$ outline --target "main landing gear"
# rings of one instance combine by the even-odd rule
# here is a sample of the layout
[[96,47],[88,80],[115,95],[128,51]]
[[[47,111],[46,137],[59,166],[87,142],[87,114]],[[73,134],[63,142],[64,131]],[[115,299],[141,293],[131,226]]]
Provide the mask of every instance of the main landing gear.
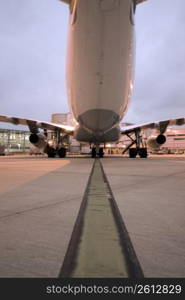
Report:
[[56,149],[52,147],[48,146],[47,147],[46,152],[48,156],[48,158],[54,158],[56,155]]
[[66,156],[66,152],[67,152],[66,148],[63,147],[56,149],[52,147],[48,146],[46,150],[46,152],[49,158],[53,158],[58,154],[59,157],[61,158],[65,158]]
[[56,131],[50,133],[51,135],[49,140],[45,149],[45,153],[47,154],[49,158],[53,158],[57,156],[60,158],[65,158],[66,156],[67,150],[64,146],[68,144],[68,136],[66,135],[61,135],[61,132],[56,130]]
[[104,152],[102,146],[101,148],[97,147],[93,147],[91,152],[91,156],[92,158],[96,158],[97,154],[99,157],[99,158],[103,158],[104,156]]
[[[136,130],[135,132],[134,130],[135,140],[132,136],[132,135],[127,133],[126,135],[128,136],[131,141],[131,142],[125,149],[122,153],[123,155],[128,149],[129,151],[129,157],[132,158],[136,158],[137,154],[140,158],[147,158],[148,154],[147,149],[146,142],[144,142],[142,136],[140,134],[140,130]],[[132,147],[135,143],[136,147],[137,148],[132,148]]]
[[62,158],[66,157],[66,152],[67,152],[66,148],[62,147],[60,148],[59,148],[57,152],[59,157]]
[[147,148],[130,148],[129,151],[129,156],[130,158],[134,158],[138,155],[137,154],[141,157],[139,158],[147,158]]

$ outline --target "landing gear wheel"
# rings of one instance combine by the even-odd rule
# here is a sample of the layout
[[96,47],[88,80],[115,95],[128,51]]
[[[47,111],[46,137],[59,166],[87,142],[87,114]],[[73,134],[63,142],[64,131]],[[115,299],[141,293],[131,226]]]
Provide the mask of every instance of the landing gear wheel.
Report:
[[92,149],[91,156],[92,158],[96,158],[96,148],[94,146]]
[[147,158],[148,154],[147,152],[147,148],[140,148],[138,149],[138,153],[140,157],[141,158]]
[[99,157],[102,158],[104,157],[104,153],[103,148],[100,148],[99,151]]
[[47,147],[47,152],[48,158],[54,158],[56,155],[56,150],[55,149],[51,147]]
[[62,147],[58,150],[58,154],[60,158],[62,158],[66,157],[66,149]]
[[137,154],[137,149],[135,148],[130,148],[129,151],[129,157],[132,158],[136,158]]

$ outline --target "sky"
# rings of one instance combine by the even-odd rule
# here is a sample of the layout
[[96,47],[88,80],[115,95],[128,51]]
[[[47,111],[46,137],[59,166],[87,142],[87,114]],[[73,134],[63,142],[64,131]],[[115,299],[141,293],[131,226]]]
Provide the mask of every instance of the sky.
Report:
[[[69,108],[67,98],[65,69],[66,71],[66,56],[67,34],[69,11],[67,5],[56,0],[1,0],[0,5],[0,114],[50,121],[52,113],[68,112]],[[135,25],[136,35],[136,59],[134,89],[130,106],[124,121],[135,123],[145,122],[163,119],[185,116],[185,0],[150,0],[137,6]],[[5,128],[5,124],[1,124],[0,128]]]

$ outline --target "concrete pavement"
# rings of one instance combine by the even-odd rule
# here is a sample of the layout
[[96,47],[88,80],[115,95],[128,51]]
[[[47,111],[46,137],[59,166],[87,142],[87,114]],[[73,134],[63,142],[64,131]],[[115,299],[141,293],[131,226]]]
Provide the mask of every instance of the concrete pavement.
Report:
[[0,180],[1,184],[0,197],[0,277],[57,277],[65,254],[81,202],[93,161],[89,159],[68,160],[39,158],[35,159],[8,159],[0,158]]
[[[30,158],[2,157],[0,163],[0,277],[57,277],[60,271],[81,203],[94,159],[88,158],[48,159],[44,157]],[[185,220],[184,216],[185,208],[185,156],[158,156],[145,159],[130,159],[126,157],[106,157],[101,160],[117,204],[121,213],[143,271],[146,277],[185,277]]]
[[185,277],[185,183],[185,157],[166,156],[157,156],[146,159],[135,158],[137,159],[121,158],[109,158],[102,160],[104,169],[126,226],[138,258],[141,264],[145,277]]

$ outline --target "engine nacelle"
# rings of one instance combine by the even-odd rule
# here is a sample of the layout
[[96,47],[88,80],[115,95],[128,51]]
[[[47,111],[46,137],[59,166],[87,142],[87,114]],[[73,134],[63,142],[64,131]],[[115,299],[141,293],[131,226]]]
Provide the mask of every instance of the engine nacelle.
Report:
[[159,149],[161,145],[163,145],[166,141],[166,136],[162,134],[158,135],[156,138],[156,136],[152,136],[147,139],[147,143],[150,148],[155,149]]
[[46,136],[41,133],[37,133],[39,134],[32,133],[29,138],[30,143],[31,143],[35,146],[39,148],[45,148],[47,144],[47,141]]

